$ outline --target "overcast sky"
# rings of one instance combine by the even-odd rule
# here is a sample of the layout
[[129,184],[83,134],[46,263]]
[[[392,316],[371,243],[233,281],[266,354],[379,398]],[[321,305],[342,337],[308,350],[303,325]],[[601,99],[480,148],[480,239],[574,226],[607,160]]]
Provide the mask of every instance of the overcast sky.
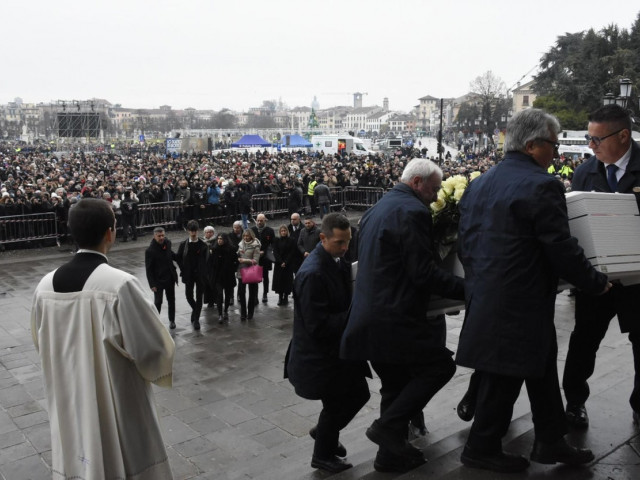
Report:
[[322,108],[338,105],[352,105],[352,92],[365,92],[363,106],[382,105],[383,98],[388,96],[391,109],[409,111],[422,96],[455,97],[468,93],[470,81],[490,69],[510,88],[526,74],[529,80],[542,55],[552,47],[559,35],[615,24],[629,30],[640,10],[638,3],[628,0],[553,0],[520,1],[472,0],[317,0],[170,0],[2,0],[0,103],[4,104],[18,97],[29,103],[100,98],[132,108],[155,108],[166,103],[174,108],[220,109],[224,107],[239,110],[261,105],[263,100],[280,99],[290,106],[310,106],[315,94]]

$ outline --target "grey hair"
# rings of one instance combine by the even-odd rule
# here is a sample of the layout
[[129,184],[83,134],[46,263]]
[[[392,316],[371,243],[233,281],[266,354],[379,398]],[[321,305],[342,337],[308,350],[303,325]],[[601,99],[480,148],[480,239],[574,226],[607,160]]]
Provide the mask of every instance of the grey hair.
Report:
[[504,145],[504,151],[525,151],[527,143],[537,139],[549,139],[549,135],[553,133],[557,135],[562,130],[556,117],[539,109],[530,108],[514,115],[507,124],[506,135]]
[[205,232],[209,231],[213,231],[215,234],[215,230],[213,226],[206,226],[203,231]]
[[234,227],[237,226],[243,227],[242,221],[238,220],[236,221],[234,221],[233,225]]
[[401,182],[406,183],[410,182],[413,177],[420,177],[425,180],[435,173],[441,178],[443,174],[439,166],[429,159],[417,158],[410,160],[403,171],[401,178]]

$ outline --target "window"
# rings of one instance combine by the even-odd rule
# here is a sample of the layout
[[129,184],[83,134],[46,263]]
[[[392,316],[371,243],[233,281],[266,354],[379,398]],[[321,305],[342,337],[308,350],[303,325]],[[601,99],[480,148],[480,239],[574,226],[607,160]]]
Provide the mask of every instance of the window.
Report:
[[524,106],[529,106],[529,95],[523,95],[523,99],[522,104]]

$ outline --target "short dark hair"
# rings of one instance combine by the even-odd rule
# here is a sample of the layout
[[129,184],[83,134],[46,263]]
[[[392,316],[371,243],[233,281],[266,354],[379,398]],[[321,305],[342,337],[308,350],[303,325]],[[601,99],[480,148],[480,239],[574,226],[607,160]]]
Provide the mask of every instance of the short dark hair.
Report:
[[322,222],[321,228],[321,232],[328,238],[333,237],[333,229],[346,230],[350,229],[350,223],[346,216],[340,213],[334,212],[335,213],[330,213],[323,217]]
[[633,125],[629,111],[618,105],[613,104],[603,106],[592,112],[588,116],[588,121],[596,123],[608,123],[613,124],[614,128],[619,129],[629,129],[630,133]]
[[82,198],[69,211],[69,218],[68,222],[71,233],[80,248],[94,248],[99,246],[103,239],[106,231],[110,229],[114,229],[115,216],[110,204],[106,200],[95,198]]
[[190,220],[187,224],[187,230],[190,231],[195,231],[199,230],[199,223],[195,220]]

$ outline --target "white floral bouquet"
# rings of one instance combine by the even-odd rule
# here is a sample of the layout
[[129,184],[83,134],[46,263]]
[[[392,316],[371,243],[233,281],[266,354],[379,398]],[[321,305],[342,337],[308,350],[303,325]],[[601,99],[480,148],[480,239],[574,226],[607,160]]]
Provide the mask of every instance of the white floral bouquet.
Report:
[[462,196],[470,181],[478,177],[481,173],[476,171],[471,173],[468,180],[465,175],[456,175],[448,178],[442,182],[442,186],[438,194],[437,200],[430,205],[433,222],[433,241],[440,258],[442,260],[454,249],[457,239],[459,216],[458,204]]

